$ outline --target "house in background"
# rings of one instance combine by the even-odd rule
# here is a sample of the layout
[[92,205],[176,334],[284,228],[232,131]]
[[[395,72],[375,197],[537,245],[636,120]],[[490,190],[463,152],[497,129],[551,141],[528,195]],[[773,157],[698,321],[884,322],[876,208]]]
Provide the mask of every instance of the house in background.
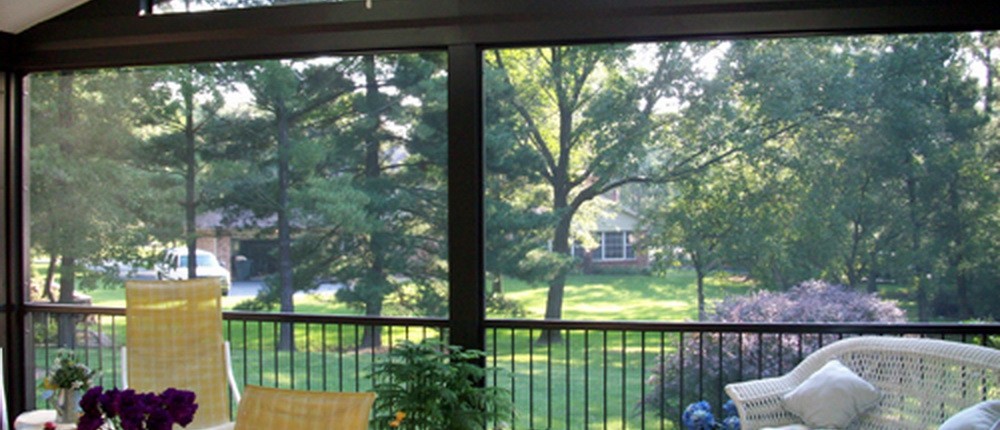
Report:
[[605,209],[596,218],[596,229],[591,232],[596,246],[588,248],[580,241],[576,241],[571,248],[571,255],[579,260],[581,270],[585,273],[599,273],[606,270],[611,271],[640,271],[649,268],[649,258],[644,252],[636,250],[636,241],[641,236],[639,216],[636,212],[628,208],[622,203],[617,190],[600,198]]
[[234,280],[245,280],[277,272],[278,265],[277,260],[276,218],[260,219],[248,213],[236,217],[228,216],[217,210],[201,214],[196,217],[197,237],[197,248],[214,253],[220,261],[229,267]]

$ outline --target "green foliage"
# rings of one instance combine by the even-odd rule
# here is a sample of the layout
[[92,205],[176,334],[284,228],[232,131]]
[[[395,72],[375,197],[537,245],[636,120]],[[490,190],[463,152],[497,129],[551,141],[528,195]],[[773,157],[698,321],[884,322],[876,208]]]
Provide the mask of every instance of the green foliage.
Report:
[[70,389],[80,391],[86,390],[91,387],[94,378],[98,375],[99,371],[90,369],[87,365],[81,362],[74,352],[70,350],[60,349],[57,352],[50,374],[39,383],[41,387],[48,390],[60,389]]
[[425,340],[419,343],[404,342],[395,346],[382,358],[373,365],[374,390],[377,394],[372,425],[373,429],[428,430],[480,430],[491,424],[497,425],[511,417],[512,407],[509,391],[503,388],[478,386],[476,381],[483,381],[487,374],[499,370],[481,367],[475,362],[485,358],[485,353],[477,350],[465,350],[457,346],[446,345],[434,340]]

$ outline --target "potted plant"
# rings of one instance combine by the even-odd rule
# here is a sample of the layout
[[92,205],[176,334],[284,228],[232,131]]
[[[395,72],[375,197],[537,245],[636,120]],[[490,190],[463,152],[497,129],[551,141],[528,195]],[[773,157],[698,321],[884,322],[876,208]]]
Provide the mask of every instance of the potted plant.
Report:
[[105,390],[102,386],[96,386],[86,392],[80,402],[83,412],[77,423],[77,430],[172,430],[175,424],[184,427],[191,423],[198,408],[195,402],[196,394],[190,391],[169,388],[159,394],[151,393],[138,393],[131,389],[121,390],[114,388]]
[[503,427],[513,412],[510,391],[504,388],[483,386],[476,383],[483,381],[487,373],[498,369],[480,367],[473,361],[485,358],[485,353],[478,350],[467,350],[432,340],[425,340],[419,343],[406,341],[394,347],[371,368],[376,395],[372,425],[374,429],[423,430],[479,430],[488,426]]
[[90,388],[94,377],[98,374],[98,370],[93,370],[79,360],[74,352],[69,350],[59,350],[49,374],[39,384],[43,391],[42,396],[56,411],[56,423],[75,423],[78,415],[78,403],[82,392]]

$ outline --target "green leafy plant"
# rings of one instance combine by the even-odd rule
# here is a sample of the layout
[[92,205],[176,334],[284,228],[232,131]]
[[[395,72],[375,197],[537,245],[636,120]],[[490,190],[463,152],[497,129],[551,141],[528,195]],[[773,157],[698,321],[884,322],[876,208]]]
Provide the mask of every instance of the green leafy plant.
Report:
[[57,353],[50,374],[43,379],[39,385],[46,390],[46,394],[53,390],[62,389],[68,389],[76,391],[82,391],[90,388],[93,380],[98,374],[98,370],[92,370],[87,365],[80,361],[75,353],[70,350],[60,349]]
[[504,420],[510,420],[513,408],[510,391],[502,388],[477,385],[477,381],[485,381],[485,375],[498,369],[480,367],[474,362],[485,357],[485,353],[478,350],[465,350],[460,347],[447,345],[435,340],[425,340],[419,343],[406,341],[394,347],[372,367],[374,390],[377,394],[372,425],[376,429],[427,430],[476,430],[485,428],[491,424],[498,428],[505,427]]

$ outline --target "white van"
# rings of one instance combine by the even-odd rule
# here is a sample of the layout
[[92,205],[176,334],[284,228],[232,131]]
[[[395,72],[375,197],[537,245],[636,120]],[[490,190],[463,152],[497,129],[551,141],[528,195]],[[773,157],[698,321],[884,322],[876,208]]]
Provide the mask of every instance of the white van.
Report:
[[[187,248],[173,248],[165,251],[163,258],[157,268],[157,278],[162,279],[170,279],[177,280],[188,279],[188,271],[187,267],[189,254]],[[199,278],[210,277],[215,277],[220,279],[223,295],[228,295],[231,283],[231,273],[219,261],[215,254],[199,249],[196,252],[196,273]]]

